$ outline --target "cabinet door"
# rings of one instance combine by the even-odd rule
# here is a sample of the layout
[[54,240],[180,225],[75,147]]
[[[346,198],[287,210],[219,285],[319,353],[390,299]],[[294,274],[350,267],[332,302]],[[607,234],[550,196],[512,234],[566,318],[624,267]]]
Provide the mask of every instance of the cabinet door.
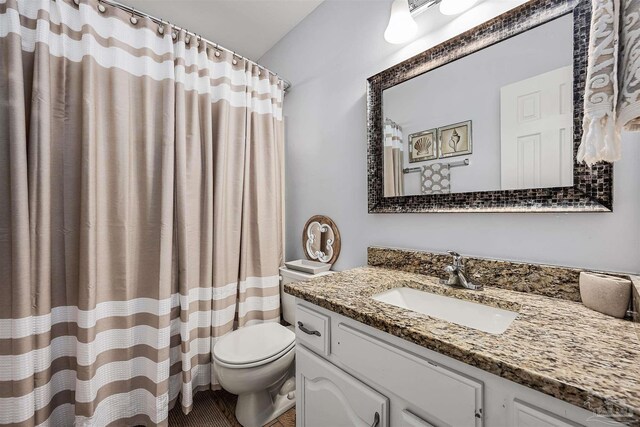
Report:
[[579,425],[544,410],[528,404],[517,399],[514,399],[514,427],[578,427]]
[[384,427],[388,426],[388,413],[389,403],[387,398],[333,365],[306,349],[301,345],[297,344],[296,353],[297,401],[296,405],[297,423],[298,427],[324,427],[328,426],[337,427],[364,427],[369,426]]

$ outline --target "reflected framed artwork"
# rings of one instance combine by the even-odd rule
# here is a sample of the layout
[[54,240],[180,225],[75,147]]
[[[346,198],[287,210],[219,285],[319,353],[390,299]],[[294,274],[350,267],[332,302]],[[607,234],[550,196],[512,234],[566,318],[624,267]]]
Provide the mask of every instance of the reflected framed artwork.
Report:
[[424,131],[410,134],[408,138],[409,150],[409,162],[412,163],[437,159],[437,129],[431,129]]
[[439,158],[445,158],[471,154],[472,152],[472,121],[467,121],[439,128],[438,129],[438,150]]

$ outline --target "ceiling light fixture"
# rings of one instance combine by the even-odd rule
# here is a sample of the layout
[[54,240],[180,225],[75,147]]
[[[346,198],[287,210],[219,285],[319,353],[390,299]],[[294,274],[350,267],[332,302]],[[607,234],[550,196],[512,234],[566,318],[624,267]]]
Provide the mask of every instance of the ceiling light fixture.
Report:
[[417,25],[410,13],[409,6],[407,0],[394,0],[391,7],[391,11],[388,25],[384,33],[384,37],[387,42],[394,44],[400,44],[408,41],[416,35],[417,31]]
[[440,4],[440,12],[445,15],[456,15],[461,13],[469,9],[476,4],[478,0],[442,0]]
[[433,6],[439,4],[442,0],[408,0],[410,10],[411,14],[414,18]]

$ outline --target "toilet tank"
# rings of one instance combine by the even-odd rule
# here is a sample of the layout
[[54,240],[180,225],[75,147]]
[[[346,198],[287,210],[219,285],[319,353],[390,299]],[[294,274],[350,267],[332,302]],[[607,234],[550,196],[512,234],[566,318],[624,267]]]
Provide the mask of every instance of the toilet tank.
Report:
[[290,324],[295,325],[295,297],[285,293],[283,284],[304,281],[314,278],[334,273],[330,271],[317,274],[311,274],[293,270],[283,267],[280,270],[280,286],[281,304],[283,319]]

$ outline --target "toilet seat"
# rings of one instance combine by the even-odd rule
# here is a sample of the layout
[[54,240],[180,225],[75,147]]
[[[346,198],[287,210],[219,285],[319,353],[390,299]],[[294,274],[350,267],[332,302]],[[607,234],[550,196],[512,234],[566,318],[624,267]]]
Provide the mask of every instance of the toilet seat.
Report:
[[295,347],[295,334],[289,329],[277,323],[263,323],[242,328],[232,332],[224,337],[214,346],[213,355],[216,363],[224,367],[241,369],[264,365],[283,356]]

